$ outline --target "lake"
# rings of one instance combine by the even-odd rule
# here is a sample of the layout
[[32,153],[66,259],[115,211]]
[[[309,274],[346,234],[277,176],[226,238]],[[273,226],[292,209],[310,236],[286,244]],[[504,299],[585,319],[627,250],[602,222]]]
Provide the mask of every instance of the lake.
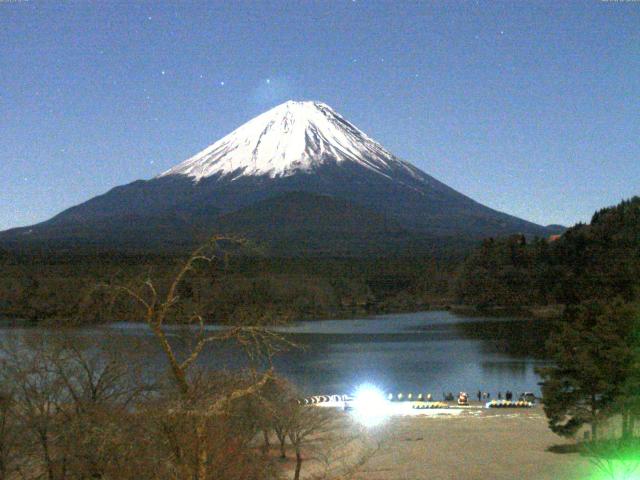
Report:
[[[276,329],[304,348],[286,351],[276,357],[274,363],[277,371],[290,379],[306,394],[351,393],[360,383],[371,383],[385,391],[394,392],[432,393],[435,399],[441,399],[443,392],[467,391],[474,395],[479,390],[490,391],[492,398],[508,389],[515,392],[532,391],[539,394],[538,379],[534,369],[545,364],[541,350],[549,330],[544,322],[534,319],[471,317],[440,310],[406,314],[396,314],[357,319],[308,321],[298,322]],[[148,367],[165,368],[162,354],[155,346],[145,324],[117,323],[108,326],[90,327],[77,330],[74,334],[94,338],[103,336],[121,347],[139,348],[140,342],[149,346]],[[238,355],[228,348],[209,349],[201,359],[201,366],[233,368],[239,364]],[[0,338],[8,332],[9,328],[0,328]]]

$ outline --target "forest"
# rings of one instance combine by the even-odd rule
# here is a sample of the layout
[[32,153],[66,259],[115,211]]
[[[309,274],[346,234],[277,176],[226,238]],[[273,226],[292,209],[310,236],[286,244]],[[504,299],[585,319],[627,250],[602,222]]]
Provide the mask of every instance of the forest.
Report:
[[587,300],[620,298],[627,302],[637,298],[640,285],[640,197],[634,197],[613,207],[602,209],[594,214],[590,224],[579,224],[569,229],[560,237],[551,241],[544,239],[529,240],[519,235],[504,239],[487,239],[464,260],[456,280],[456,297],[461,303],[485,308],[493,306],[570,305]]
[[[231,255],[190,275],[181,287],[184,299],[200,304],[207,322],[233,321],[234,316],[256,315],[304,319],[325,318],[428,309],[448,304],[457,262],[424,257],[370,258],[275,258],[239,255]],[[86,304],[94,301],[96,286],[103,283],[129,283],[150,277],[161,284],[168,282],[185,257],[181,255],[141,255],[137,256],[117,254],[89,255],[60,255],[30,254],[18,257],[6,255],[2,261],[0,277],[0,315],[33,323],[60,321],[75,316],[80,311],[88,311]],[[89,315],[84,321],[95,322],[106,320]]]
[[[544,355],[551,362],[538,371],[549,427],[555,433],[580,440],[576,448],[603,468],[638,451],[640,418],[640,313],[638,293],[640,268],[640,197],[596,212],[589,225],[577,225],[552,241],[519,236],[486,240],[465,258],[279,259],[242,255],[244,240],[217,238],[185,259],[180,256],[91,256],[2,254],[2,313],[33,322],[57,322],[61,335],[53,337],[40,334],[38,329],[8,336],[0,348],[0,478],[47,478],[51,480],[90,478],[147,478],[151,469],[155,478],[281,478],[284,473],[300,479],[304,459],[313,451],[318,458],[334,458],[341,449],[357,447],[357,453],[340,473],[326,470],[323,478],[347,478],[349,469],[374,455],[380,446],[341,415],[325,415],[322,410],[305,408],[297,400],[296,388],[277,376],[271,367],[271,357],[283,348],[296,348],[264,326],[293,319],[441,307],[459,302],[486,312],[495,307],[562,305],[561,316],[551,323]],[[76,325],[115,320],[143,321],[166,356],[168,369],[152,375],[145,373],[144,349],[121,351],[122,342],[81,341],[72,334]],[[248,369],[231,374],[206,372],[195,365],[199,355],[209,343],[235,341],[247,355]],[[229,324],[226,330],[208,332],[203,326],[212,321]],[[176,324],[190,325],[181,338],[169,326]],[[179,353],[175,345],[189,346]]]
[[[595,213],[590,224],[577,224],[556,239],[528,238],[521,235],[485,240],[470,251],[442,248],[432,255],[415,255],[405,251],[393,256],[344,257],[312,256],[275,257],[262,254],[253,246],[232,249],[204,271],[195,272],[184,281],[182,295],[190,301],[199,303],[207,322],[232,321],[233,317],[266,316],[301,319],[330,318],[465,306],[488,314],[500,308],[515,310],[544,306],[565,306],[589,299],[620,297],[628,302],[637,296],[640,272],[640,198],[636,197]],[[43,250],[19,253],[0,250],[0,316],[32,322],[57,321],[70,318],[94,300],[96,286],[103,283],[125,283],[147,278],[166,283],[186,257],[184,253],[60,252]],[[86,322],[107,320],[88,316]]]

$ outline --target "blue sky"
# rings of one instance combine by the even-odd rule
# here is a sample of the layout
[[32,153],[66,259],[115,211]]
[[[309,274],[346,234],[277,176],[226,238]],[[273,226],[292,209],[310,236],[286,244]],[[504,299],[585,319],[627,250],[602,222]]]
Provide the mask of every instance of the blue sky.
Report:
[[548,2],[370,2],[366,1],[242,2],[41,2],[27,1],[0,2],[0,229],[35,223],[118,185],[153,176],[192,155],[257,114],[290,98],[324,101],[401,158],[411,162],[452,187],[489,206],[541,224],[587,222],[594,211],[640,192],[640,2],[625,1]]

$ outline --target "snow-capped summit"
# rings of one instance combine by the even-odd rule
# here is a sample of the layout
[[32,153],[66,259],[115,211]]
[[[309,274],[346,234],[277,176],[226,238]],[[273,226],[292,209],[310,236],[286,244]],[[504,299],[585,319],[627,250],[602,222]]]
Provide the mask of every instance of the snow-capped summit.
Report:
[[160,175],[185,175],[197,180],[215,175],[226,176],[235,179],[244,176],[255,176],[284,177],[300,172],[312,172],[316,166],[329,162],[354,162],[383,175],[389,175],[392,166],[410,168],[406,163],[402,162],[324,103],[309,101],[287,101],[254,118],[197,154]]
[[547,237],[548,229],[484,206],[449,187],[411,164],[400,160],[324,103],[288,101],[254,118],[204,150],[153,179],[136,181],[120,186],[71,208],[40,224],[0,233],[0,241],[20,245],[24,242],[67,245],[102,245],[106,248],[180,248],[191,245],[213,232],[238,234],[270,243],[279,256],[323,251],[332,255],[363,255],[367,252],[417,253],[416,248],[430,252],[434,238],[476,239],[518,233]]

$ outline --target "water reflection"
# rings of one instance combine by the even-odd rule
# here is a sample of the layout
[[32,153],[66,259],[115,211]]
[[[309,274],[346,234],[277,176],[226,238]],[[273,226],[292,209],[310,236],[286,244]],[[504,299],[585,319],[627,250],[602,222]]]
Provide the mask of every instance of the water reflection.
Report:
[[[277,330],[304,348],[290,350],[275,358],[276,369],[296,383],[306,393],[350,393],[356,385],[368,382],[390,391],[422,393],[431,393],[438,399],[445,392],[488,390],[495,396],[498,391],[539,391],[534,368],[543,364],[542,350],[549,328],[535,320],[523,319],[494,319],[460,316],[445,312],[420,312],[411,314],[382,316],[366,319],[311,321],[297,323]],[[165,368],[164,358],[144,324],[114,324],[107,327],[94,327],[78,330],[77,335],[102,336],[105,342],[113,342],[120,348],[132,347],[146,356],[148,368],[156,371]],[[243,365],[243,357],[234,345],[226,344],[206,351],[199,362],[201,366],[216,369],[233,369]],[[177,328],[172,336],[175,341],[180,342],[180,332]]]
[[481,340],[481,347],[485,353],[503,353],[512,357],[523,358],[532,358],[545,359],[544,345],[551,331],[552,323],[548,321],[533,319],[507,319],[503,320],[487,319],[481,322],[462,322],[455,324],[464,338]]

